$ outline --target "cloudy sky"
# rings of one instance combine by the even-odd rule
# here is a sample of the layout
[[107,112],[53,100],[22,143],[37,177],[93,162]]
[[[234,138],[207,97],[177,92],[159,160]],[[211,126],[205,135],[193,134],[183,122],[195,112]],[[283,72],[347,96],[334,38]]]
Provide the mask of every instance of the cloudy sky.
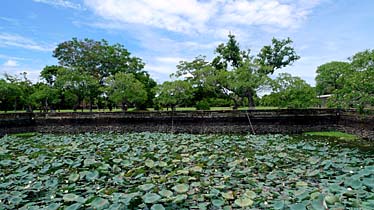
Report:
[[190,60],[199,55],[205,55],[209,58],[213,57],[214,48],[220,43],[226,42],[229,32],[235,34],[242,48],[249,49],[255,54],[264,45],[270,44],[271,37],[282,38],[290,37],[294,42],[294,46],[301,59],[292,66],[281,70],[301,77],[313,86],[316,67],[331,60],[345,60],[356,52],[374,48],[374,0],[368,0],[214,0],[24,0],[0,0],[0,74],[8,73],[13,75],[25,71],[34,82],[38,81],[39,72],[46,65],[57,64],[57,60],[52,57],[52,52],[57,44],[75,37],[79,38],[106,39],[112,44],[121,43],[134,55],[143,59],[146,64],[146,69],[158,83],[169,79],[169,74],[174,72],[179,61]]

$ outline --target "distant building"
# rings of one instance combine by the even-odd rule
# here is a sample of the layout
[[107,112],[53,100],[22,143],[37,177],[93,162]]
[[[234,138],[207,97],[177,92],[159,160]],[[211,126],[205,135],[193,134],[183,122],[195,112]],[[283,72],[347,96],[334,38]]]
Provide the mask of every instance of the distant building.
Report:
[[320,100],[319,107],[327,107],[327,103],[328,99],[333,95],[331,94],[328,94],[324,95],[320,95],[316,97]]

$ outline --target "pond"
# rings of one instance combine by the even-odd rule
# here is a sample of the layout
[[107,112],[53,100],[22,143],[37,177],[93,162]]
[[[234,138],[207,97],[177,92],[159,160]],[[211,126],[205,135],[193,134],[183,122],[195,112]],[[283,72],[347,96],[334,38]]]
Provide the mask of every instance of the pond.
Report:
[[349,208],[374,209],[374,144],[359,140],[345,140],[334,138],[325,138],[300,135],[296,136],[276,135],[207,135],[144,133],[122,134],[88,134],[73,135],[41,135],[20,137],[6,136],[0,139],[0,209],[155,209],[234,209],[238,208],[259,209],[345,209]]

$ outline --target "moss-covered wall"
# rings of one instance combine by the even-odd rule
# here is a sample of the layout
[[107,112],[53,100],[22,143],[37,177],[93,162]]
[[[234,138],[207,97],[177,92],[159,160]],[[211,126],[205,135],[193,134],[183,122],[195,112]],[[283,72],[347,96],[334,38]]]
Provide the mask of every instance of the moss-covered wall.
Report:
[[4,114],[0,115],[0,135],[4,135],[8,133],[28,132],[32,131],[44,133],[70,133],[93,132],[143,132],[147,131],[152,132],[201,133],[253,133],[253,130],[256,134],[273,133],[293,134],[309,131],[319,131],[340,130],[355,134],[368,139],[374,139],[374,115],[364,116],[360,115],[354,112],[343,111],[330,109],[286,109],[284,110],[266,110],[238,111],[206,111],[150,112],[108,113],[62,113]]

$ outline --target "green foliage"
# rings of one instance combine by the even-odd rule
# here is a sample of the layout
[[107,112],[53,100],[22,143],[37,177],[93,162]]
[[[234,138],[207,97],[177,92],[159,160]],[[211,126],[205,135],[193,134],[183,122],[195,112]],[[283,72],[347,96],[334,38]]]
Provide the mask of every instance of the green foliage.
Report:
[[173,108],[174,109],[176,105],[183,105],[188,103],[191,98],[192,100],[193,94],[193,90],[190,84],[186,81],[178,80],[176,80],[171,82],[167,81],[160,85],[155,88],[156,95],[155,102],[156,103]]
[[61,69],[58,73],[55,83],[56,87],[65,94],[72,96],[76,99],[76,103],[74,109],[76,109],[82,103],[84,99],[88,99],[92,105],[94,99],[100,94],[100,86],[99,81],[90,75],[84,72],[79,72],[74,70],[66,69]]
[[13,108],[15,109],[16,108],[16,104],[22,94],[22,90],[14,83],[10,83],[2,79],[0,79],[0,108],[5,111],[9,110]]
[[289,38],[285,40],[272,39],[272,46],[265,46],[261,51],[256,58],[250,55],[250,50],[241,50],[239,44],[236,40],[234,35],[229,34],[227,43],[220,44],[215,50],[216,55],[211,62],[206,61],[206,58],[201,56],[190,62],[183,61],[177,66],[178,70],[175,76],[187,76],[187,80],[195,90],[194,101],[197,102],[209,98],[216,98],[231,99],[234,105],[236,109],[245,98],[249,107],[254,107],[257,91],[268,88],[270,79],[268,75],[273,73],[277,69],[290,65],[299,58],[291,46],[292,42]]
[[290,65],[297,60],[301,58],[298,56],[291,45],[293,43],[291,39],[289,38],[281,40],[278,40],[274,38],[272,40],[272,45],[264,46],[261,50],[256,59],[256,63],[258,63],[260,67],[262,72],[266,74],[273,74],[275,70],[279,69],[286,66]]
[[125,112],[127,106],[135,104],[141,104],[147,100],[147,93],[143,84],[138,80],[137,80],[133,74],[127,74],[120,72],[113,76],[109,77],[106,82],[108,85],[107,94],[108,92],[109,99],[118,104],[122,104],[122,108]]
[[[369,153],[339,145],[334,146],[327,138],[320,140],[306,136],[299,139],[281,135],[265,135],[257,136],[169,134],[153,133],[115,134],[93,134],[88,133],[76,135],[36,135],[29,138],[6,136],[0,139],[0,193],[2,209],[179,209],[198,208],[215,209],[219,208],[290,209],[372,209],[374,184],[374,162],[372,148]],[[362,145],[370,142],[361,142]]]
[[271,106],[293,108],[306,108],[315,106],[318,103],[315,91],[312,87],[299,77],[294,77],[287,73],[282,73],[273,81],[272,88],[273,92],[269,95],[265,95],[261,100],[261,104],[265,106]]
[[78,40],[76,37],[71,40],[59,43],[53,53],[53,56],[58,59],[60,65],[64,67],[74,69],[85,72],[99,79],[101,85],[106,78],[119,72],[130,73],[136,74],[144,68],[144,64],[140,58],[132,57],[130,52],[120,44],[109,45],[106,40],[97,41],[90,39]]
[[346,62],[340,62],[334,61],[322,65],[318,67],[316,71],[317,75],[315,81],[316,79],[316,90],[318,95],[331,94],[336,90],[343,88],[345,81],[349,78],[346,78],[347,74],[351,71],[350,64]]
[[[332,107],[349,108],[357,108],[362,111],[366,107],[373,107],[374,105],[374,50],[365,50],[365,51],[357,53],[350,59],[350,63],[333,62],[323,65],[317,76],[317,86],[321,89],[327,90],[332,89],[332,97],[328,100],[328,105]],[[323,80],[322,78],[334,78],[332,79],[327,79]],[[334,88],[331,87],[330,83],[333,83]],[[328,81],[335,80],[335,83]],[[322,80],[328,82],[319,82]]]
[[31,104],[34,106],[38,107],[46,111],[47,110],[49,109],[49,106],[55,106],[60,103],[59,92],[58,90],[45,84],[41,83],[36,83],[34,92],[30,95],[29,99]]
[[210,110],[210,105],[208,100],[203,100],[198,102],[197,101],[196,108],[198,110]]

